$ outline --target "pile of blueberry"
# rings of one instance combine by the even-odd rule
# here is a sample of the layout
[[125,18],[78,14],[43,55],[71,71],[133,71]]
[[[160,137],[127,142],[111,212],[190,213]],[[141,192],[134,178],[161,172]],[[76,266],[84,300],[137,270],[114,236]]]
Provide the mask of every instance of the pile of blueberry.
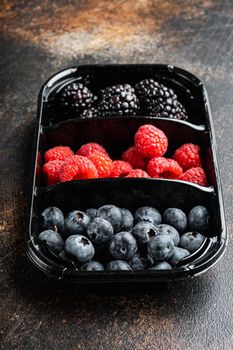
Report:
[[64,217],[62,211],[56,207],[48,207],[41,213],[41,226],[43,230],[38,237],[38,244],[45,243],[50,250],[64,260],[74,262],[78,269],[89,271],[114,270],[165,270],[175,268],[181,260],[198,250],[204,241],[208,228],[209,214],[207,209],[203,206],[196,206],[189,212],[188,216],[181,210],[177,208],[167,208],[162,216],[157,209],[147,206],[137,209],[134,215],[127,209],[108,204],[103,206],[98,209],[90,208],[85,211],[73,210]]

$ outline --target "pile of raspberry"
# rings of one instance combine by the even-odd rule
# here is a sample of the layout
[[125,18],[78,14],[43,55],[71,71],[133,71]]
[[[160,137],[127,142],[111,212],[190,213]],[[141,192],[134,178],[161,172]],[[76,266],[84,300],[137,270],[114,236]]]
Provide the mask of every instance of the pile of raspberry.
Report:
[[68,146],[57,146],[46,151],[44,155],[45,163],[43,167],[43,172],[46,177],[48,185],[53,185],[57,183],[74,180],[98,178],[112,178],[123,177],[176,179],[195,183],[204,186],[208,186],[205,172],[202,166],[201,157],[201,150],[199,146],[191,143],[184,144],[175,151],[172,158],[166,158],[165,156],[168,146],[168,140],[163,131],[150,124],[147,124],[140,127],[137,131],[134,138],[135,144],[128,148],[122,155],[122,160],[112,160],[104,147],[96,143],[87,143],[80,147],[75,154]]

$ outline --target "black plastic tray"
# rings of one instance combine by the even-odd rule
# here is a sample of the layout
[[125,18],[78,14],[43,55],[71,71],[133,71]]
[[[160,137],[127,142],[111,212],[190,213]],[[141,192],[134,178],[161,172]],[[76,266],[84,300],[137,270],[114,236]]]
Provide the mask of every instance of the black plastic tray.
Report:
[[[63,70],[52,77],[44,84],[39,95],[37,125],[35,143],[33,149],[33,170],[31,192],[31,200],[29,218],[29,228],[26,234],[27,254],[31,260],[37,267],[50,276],[60,279],[83,283],[120,282],[124,283],[139,282],[162,282],[185,278],[198,275],[211,267],[224,253],[227,243],[227,235],[225,223],[223,203],[216,153],[216,145],[210,108],[206,91],[201,81],[190,73],[186,71],[175,67],[163,65],[84,65]],[[195,205],[204,205],[209,209],[211,217],[208,236],[203,244],[197,252],[182,261],[179,267],[169,271],[108,271],[92,272],[78,271],[74,264],[63,260],[37,244],[37,237],[40,231],[39,222],[39,216],[43,209],[51,205],[59,207],[66,213],[74,209],[85,209],[89,207],[97,207],[109,203],[134,210],[143,205],[150,205],[154,206],[162,211],[170,206],[182,208],[186,213]],[[129,179],[123,178],[82,180],[63,183],[47,187],[36,170],[40,165],[38,161],[46,150],[56,145],[67,145],[75,149],[87,142],[99,142],[105,145],[112,155],[116,157],[120,155],[122,151],[132,144],[133,136],[138,127],[146,123],[153,124],[164,131],[169,139],[168,155],[185,142],[191,142],[198,143],[204,152],[205,164],[209,187],[204,187],[183,181],[156,179]],[[142,79],[152,77],[163,82],[168,86],[174,88],[180,100],[184,105],[190,117],[188,122],[169,119],[144,116],[77,119],[62,120],[62,116],[57,105],[57,97],[61,88],[70,81],[78,79],[82,81],[88,82],[94,92],[103,87],[113,84],[127,82],[132,84]]]

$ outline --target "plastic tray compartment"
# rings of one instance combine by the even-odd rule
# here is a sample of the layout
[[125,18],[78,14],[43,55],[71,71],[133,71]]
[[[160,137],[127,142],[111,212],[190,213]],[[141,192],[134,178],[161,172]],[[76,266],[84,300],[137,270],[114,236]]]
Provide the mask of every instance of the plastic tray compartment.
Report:
[[[31,191],[31,201],[29,217],[29,228],[26,233],[27,251],[28,256],[37,267],[50,276],[64,280],[69,280],[80,283],[120,282],[124,283],[139,282],[159,282],[185,278],[197,275],[207,270],[222,256],[227,244],[227,237],[220,180],[216,156],[216,144],[213,132],[212,119],[206,91],[199,79],[187,72],[178,68],[162,65],[104,65],[74,67],[60,72],[47,81],[41,90],[39,97],[36,137],[33,152],[33,173]],[[133,211],[144,205],[154,206],[162,211],[169,207],[179,207],[187,213],[194,205],[204,205],[209,209],[211,217],[207,238],[198,251],[182,261],[178,267],[168,271],[111,271],[91,272],[79,271],[73,262],[63,260],[44,247],[37,245],[37,237],[40,231],[39,218],[41,211],[51,205],[59,207],[65,213],[75,209],[86,209],[90,207],[97,207],[110,203],[122,207],[126,207]],[[48,187],[36,170],[39,166],[37,162],[46,150],[56,145],[67,145],[76,150],[85,142],[98,142],[104,145],[113,157],[119,157],[122,152],[133,143],[133,137],[137,128],[146,123],[150,123],[163,130],[169,138],[169,147],[167,155],[171,155],[177,147],[186,142],[191,142],[199,144],[203,151],[205,167],[210,187],[204,187],[181,181],[157,179],[131,179],[127,178],[82,180],[63,183]],[[189,113],[190,117],[189,122],[162,118],[155,118],[146,116],[75,119],[63,120],[57,107],[57,101],[61,87],[75,79],[90,81],[91,89],[95,91],[102,87],[117,83],[127,82],[132,84],[141,79],[154,77],[174,88]],[[99,258],[105,263],[104,255]]]
[[[206,113],[207,108],[206,103],[206,98],[202,82],[189,72],[172,66],[160,65],[84,65],[64,70],[55,75],[44,85],[44,89],[41,91],[43,95],[42,98],[43,102],[42,107],[43,110],[41,124],[47,126],[66,120],[67,116],[64,119],[64,114],[59,104],[59,93],[65,85],[73,81],[82,82],[88,86],[95,96],[99,97],[99,92],[102,88],[116,84],[128,83],[133,86],[141,80],[148,78],[153,78],[168,87],[174,89],[180,101],[186,109],[189,116],[189,122],[199,125],[202,124],[209,125],[209,119]],[[144,116],[143,110],[136,114]]]

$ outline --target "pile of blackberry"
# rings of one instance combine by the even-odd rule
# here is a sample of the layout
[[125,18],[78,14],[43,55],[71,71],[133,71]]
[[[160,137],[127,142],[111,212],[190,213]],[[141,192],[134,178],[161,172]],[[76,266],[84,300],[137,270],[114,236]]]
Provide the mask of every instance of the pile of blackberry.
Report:
[[84,84],[73,82],[64,87],[60,94],[60,102],[67,115],[83,118],[90,118],[100,116],[123,116],[144,115],[148,115],[158,117],[172,118],[182,120],[187,120],[188,118],[187,113],[184,107],[179,101],[173,89],[167,87],[153,79],[144,79],[136,84],[134,88],[128,84],[120,84],[111,86],[100,90],[98,102],[93,94]]

